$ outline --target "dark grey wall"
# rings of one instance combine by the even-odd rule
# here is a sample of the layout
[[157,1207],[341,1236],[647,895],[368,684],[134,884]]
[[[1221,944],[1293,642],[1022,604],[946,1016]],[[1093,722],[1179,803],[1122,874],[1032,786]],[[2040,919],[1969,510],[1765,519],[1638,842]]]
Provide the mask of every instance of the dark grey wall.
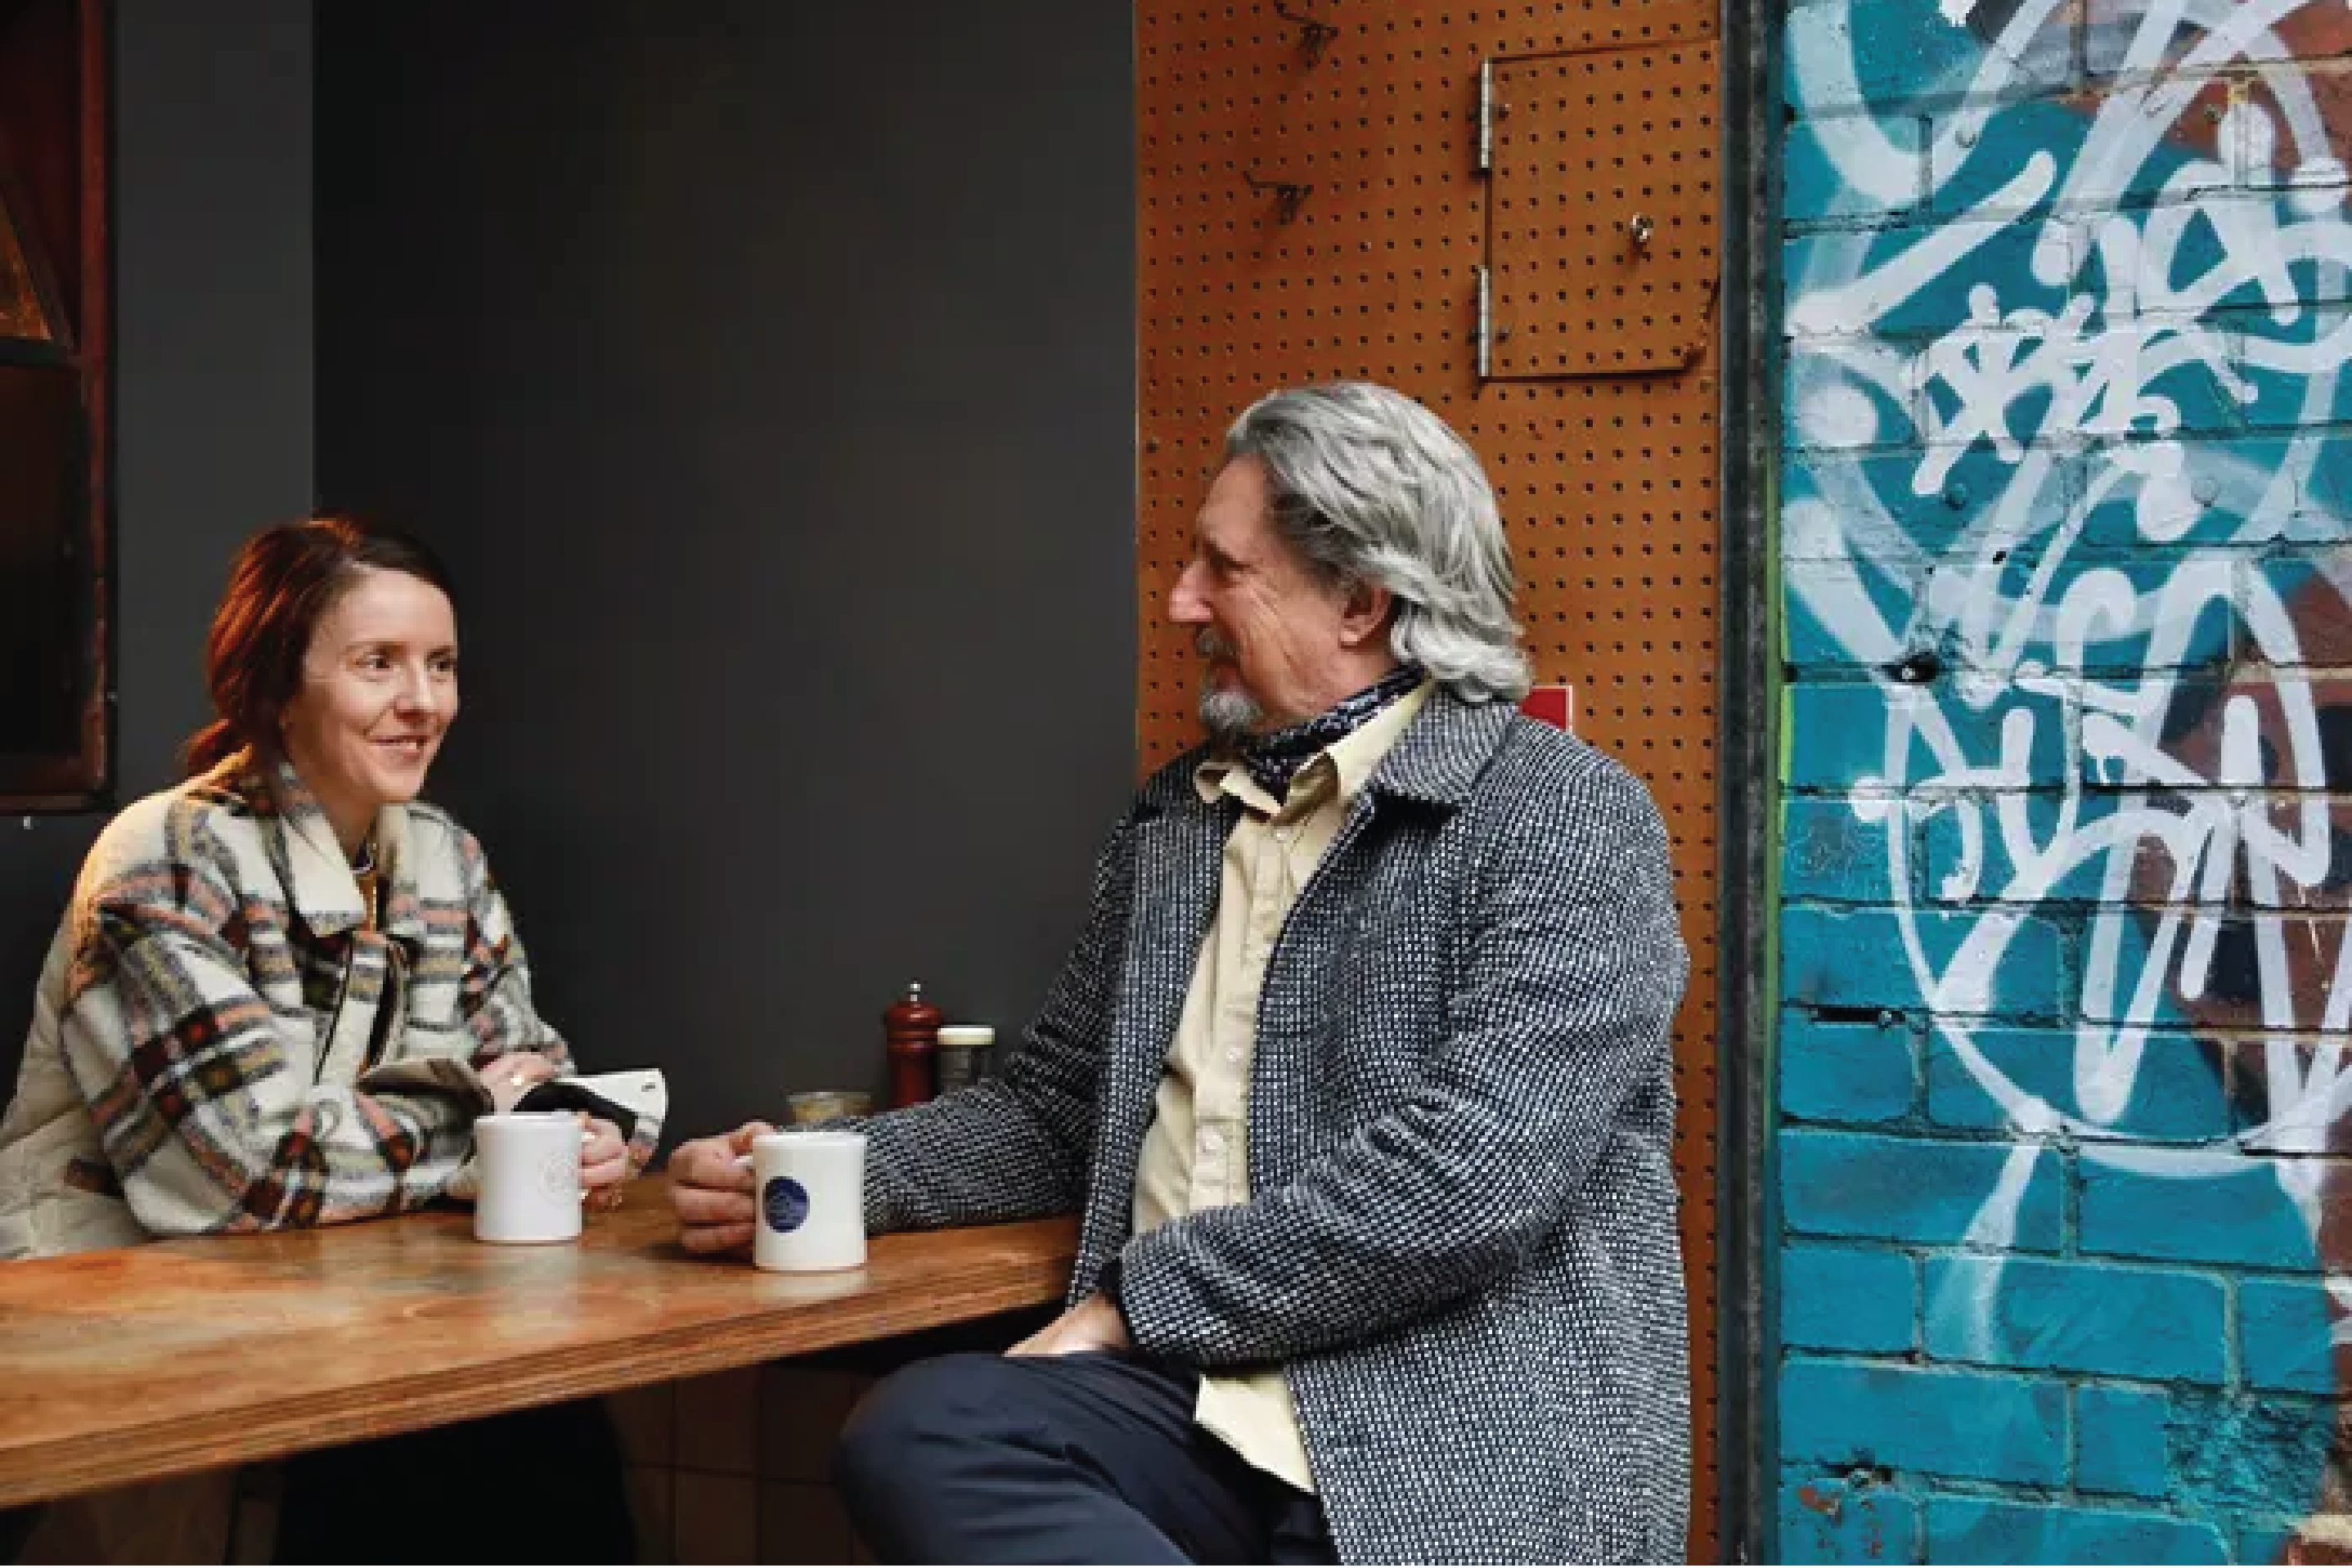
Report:
[[435,789],[484,838],[535,960],[542,1007],[591,1064],[666,1067],[682,1133],[776,1112],[792,1088],[881,1084],[880,1010],[913,975],[956,1017],[1024,1022],[1076,928],[1092,852],[1132,781],[1134,642],[1132,47],[1128,6],[1077,0],[1005,7],[933,0],[869,6],[707,0],[693,6],[341,0],[318,17],[319,466],[325,501],[405,518],[445,549],[459,583],[467,706]]
[[[305,510],[311,497],[311,22],[308,0],[118,0],[114,38],[116,392],[118,796],[125,801],[173,781],[175,747],[206,712],[200,662],[205,628],[234,548],[254,528]],[[38,966],[81,861],[104,815],[0,819],[0,1085],[12,1085]]]

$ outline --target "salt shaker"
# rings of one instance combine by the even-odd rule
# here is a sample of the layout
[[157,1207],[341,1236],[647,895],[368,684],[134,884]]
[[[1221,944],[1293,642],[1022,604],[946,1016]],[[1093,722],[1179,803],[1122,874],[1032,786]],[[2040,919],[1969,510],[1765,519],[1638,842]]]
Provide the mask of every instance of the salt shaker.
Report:
[[907,996],[886,1009],[883,1015],[889,1070],[891,1108],[908,1106],[931,1099],[937,1092],[938,1034],[943,1017],[940,1009],[922,999],[920,981],[909,981]]

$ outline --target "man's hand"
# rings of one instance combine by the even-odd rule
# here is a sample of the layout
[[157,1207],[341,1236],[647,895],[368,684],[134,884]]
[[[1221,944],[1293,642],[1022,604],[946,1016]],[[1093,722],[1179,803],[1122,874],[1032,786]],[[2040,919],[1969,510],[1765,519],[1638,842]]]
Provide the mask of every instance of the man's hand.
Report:
[[754,1170],[740,1158],[750,1154],[752,1140],[775,1130],[766,1123],[751,1121],[729,1134],[693,1141],[680,1145],[669,1157],[670,1197],[680,1228],[680,1241],[688,1251],[709,1255],[750,1248],[756,1228]]
[[1124,1353],[1132,1349],[1132,1343],[1122,1313],[1108,1299],[1098,1293],[1091,1295],[1043,1329],[1012,1347],[1006,1354],[1020,1356],[1070,1354],[1089,1352]]

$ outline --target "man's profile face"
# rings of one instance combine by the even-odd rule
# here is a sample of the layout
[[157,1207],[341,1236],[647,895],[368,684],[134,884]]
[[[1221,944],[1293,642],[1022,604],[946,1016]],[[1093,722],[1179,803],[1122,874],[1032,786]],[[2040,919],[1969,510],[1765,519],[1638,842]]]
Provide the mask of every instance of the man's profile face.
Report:
[[1198,647],[1208,657],[1200,711],[1205,727],[1220,742],[1277,729],[1313,716],[1348,692],[1339,674],[1344,592],[1318,577],[1307,559],[1280,536],[1270,517],[1265,475],[1255,457],[1229,462],[1215,478],[1195,521],[1194,554],[1170,592],[1170,620],[1196,629]]

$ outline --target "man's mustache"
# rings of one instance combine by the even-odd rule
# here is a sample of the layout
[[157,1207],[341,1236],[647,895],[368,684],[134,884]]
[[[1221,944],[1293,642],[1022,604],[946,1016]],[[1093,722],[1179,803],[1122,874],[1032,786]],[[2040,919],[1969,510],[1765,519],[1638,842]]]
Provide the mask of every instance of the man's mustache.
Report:
[[1196,649],[1203,656],[1213,659],[1237,660],[1239,655],[1238,648],[1212,630],[1204,629],[1196,635]]

